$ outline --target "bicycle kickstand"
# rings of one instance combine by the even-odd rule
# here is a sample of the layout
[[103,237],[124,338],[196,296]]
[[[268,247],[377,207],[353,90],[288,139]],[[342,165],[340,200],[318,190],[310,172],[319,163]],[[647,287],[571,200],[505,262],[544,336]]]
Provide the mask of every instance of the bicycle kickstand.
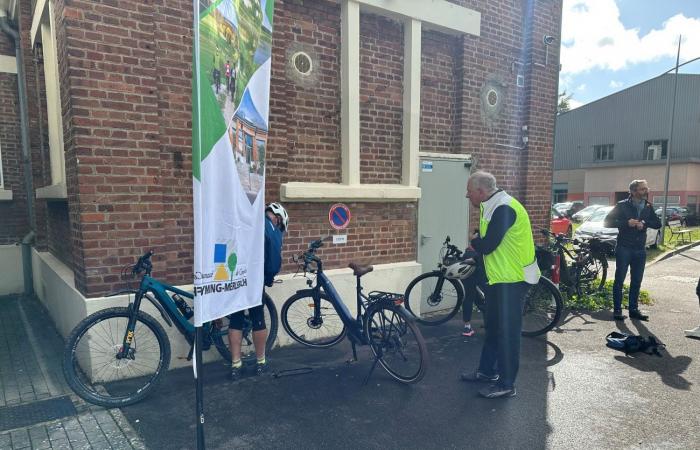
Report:
[[373,363],[367,375],[364,380],[362,385],[364,386],[367,385],[368,382],[371,376],[379,361],[379,357],[375,356]]
[[356,346],[355,342],[351,342],[352,348],[352,358],[347,360],[346,363],[346,364],[350,364],[354,363],[358,361],[356,350]]

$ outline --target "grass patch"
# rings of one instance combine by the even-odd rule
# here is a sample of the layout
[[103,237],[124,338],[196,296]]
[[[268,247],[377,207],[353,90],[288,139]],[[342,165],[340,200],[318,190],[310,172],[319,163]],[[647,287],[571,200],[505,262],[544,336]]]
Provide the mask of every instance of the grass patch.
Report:
[[[679,242],[675,235],[673,238],[667,227],[664,239],[664,243],[659,245],[657,248],[651,248],[647,250],[647,261],[652,261],[664,253],[672,250],[686,243]],[[697,242],[700,238],[700,227],[684,227],[682,228],[691,230],[690,237],[690,242]]]
[[[568,296],[562,292],[565,307],[572,310],[592,311],[613,310],[613,297],[612,290],[614,281],[609,279],[601,290],[589,296],[580,298],[575,295]],[[653,304],[653,300],[647,291],[641,289],[639,297],[639,303],[643,305],[649,305]],[[629,301],[629,286],[625,284],[623,287],[623,308],[627,308]]]

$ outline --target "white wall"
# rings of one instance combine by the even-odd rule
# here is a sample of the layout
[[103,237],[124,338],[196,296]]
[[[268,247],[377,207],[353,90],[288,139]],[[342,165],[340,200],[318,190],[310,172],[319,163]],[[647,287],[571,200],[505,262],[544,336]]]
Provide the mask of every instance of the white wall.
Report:
[[21,249],[20,245],[0,245],[0,295],[17,294],[22,293],[24,289],[23,272]]

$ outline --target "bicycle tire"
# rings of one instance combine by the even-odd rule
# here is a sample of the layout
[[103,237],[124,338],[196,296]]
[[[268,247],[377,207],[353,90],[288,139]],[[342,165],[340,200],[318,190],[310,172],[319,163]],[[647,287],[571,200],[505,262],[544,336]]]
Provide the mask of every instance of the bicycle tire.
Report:
[[[416,322],[422,325],[434,326],[442,324],[453,318],[459,310],[463,302],[464,292],[460,282],[456,280],[446,278],[441,270],[436,270],[421,274],[410,282],[405,291],[404,298],[404,304],[406,308],[415,318]],[[411,297],[411,293],[420,284],[421,295]],[[432,293],[426,298],[423,291]],[[450,286],[455,292],[448,291]],[[440,287],[439,293],[436,291]]]
[[[370,306],[363,317],[363,331],[373,353],[380,364],[390,376],[400,382],[410,384],[418,382],[424,377],[427,369],[428,359],[427,345],[419,329],[404,308],[381,301]],[[404,364],[411,354],[418,354],[417,367],[409,366],[405,372],[399,367],[403,359]]]
[[563,302],[561,293],[557,287],[546,277],[540,277],[538,283],[530,288],[527,294],[523,310],[523,318],[522,335],[529,337],[538,336],[546,333],[555,327],[561,317],[563,309]]
[[[314,310],[315,302],[312,290],[298,291],[284,302],[281,312],[282,325],[289,336],[297,342],[306,346],[314,348],[329,348],[342,341],[346,334],[346,327],[332,303],[329,296],[323,292],[319,293],[319,306],[322,310],[322,317],[314,318]],[[334,325],[330,327],[324,327],[324,317]],[[296,323],[301,320],[301,324]],[[307,338],[307,333],[311,334]],[[290,314],[292,319],[290,323]]]
[[[131,310],[125,307],[115,307],[99,311],[82,320],[73,330],[68,337],[63,357],[63,373],[68,384],[75,393],[86,401],[106,408],[123,407],[136,403],[149,395],[165,374],[170,362],[170,345],[168,337],[164,329],[153,317],[142,311],[137,312],[136,323],[132,345],[134,357],[121,366],[121,362],[111,363],[111,361],[126,361],[113,359],[116,351],[121,348]],[[96,387],[80,365],[79,358],[90,368],[93,378],[108,377],[103,371],[116,363],[117,374],[124,368],[124,375],[133,375],[138,368],[137,359],[140,350],[151,348],[139,345],[144,340],[139,337],[139,323],[143,325],[154,334],[158,345],[159,355],[153,374],[140,377],[125,376],[121,378],[100,380],[111,385],[109,387],[115,394],[110,393],[107,387],[98,383]],[[97,335],[98,329],[94,328],[94,334],[88,334],[92,328],[101,325],[102,330],[107,332],[103,322],[113,318],[122,318],[124,326],[120,327],[118,322],[114,327],[110,323],[109,327],[110,341],[106,337]],[[96,364],[100,359],[100,350],[106,353],[107,363],[95,369]],[[134,391],[122,396],[116,393],[136,383]],[[83,350],[87,350],[91,354],[81,357],[76,353]],[[87,337],[86,343],[87,349],[80,349],[83,337]],[[96,343],[95,347],[90,347],[91,340]],[[139,381],[141,378],[146,379],[142,385]],[[98,347],[104,343],[107,347]],[[141,351],[142,355],[150,353]],[[131,372],[126,372],[130,366]]]
[[[273,300],[264,291],[262,304],[265,311],[265,321],[268,334],[265,347],[266,354],[270,352],[274,347],[275,342],[277,338],[279,320],[276,307]],[[231,361],[231,354],[229,346],[228,331],[228,318],[225,317],[213,322],[211,332],[212,342],[223,359],[230,364]],[[245,314],[241,353],[241,360],[248,362],[256,359],[256,355],[252,337],[252,327],[247,310]]]
[[602,290],[605,285],[607,277],[607,261],[595,256],[589,256],[582,265],[576,269],[576,278],[575,282],[576,294],[580,298]]

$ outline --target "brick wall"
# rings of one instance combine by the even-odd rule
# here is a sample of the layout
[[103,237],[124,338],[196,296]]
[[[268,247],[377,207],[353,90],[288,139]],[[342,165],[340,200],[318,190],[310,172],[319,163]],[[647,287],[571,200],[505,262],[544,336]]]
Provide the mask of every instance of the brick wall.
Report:
[[361,14],[360,21],[360,182],[398,184],[401,180],[403,100],[403,32],[401,24],[375,15]]
[[[147,249],[155,249],[156,274],[173,283],[189,283],[192,260],[191,167],[190,152],[191,2],[121,0],[118,8],[109,0],[56,0],[56,16],[61,77],[68,194],[68,207],[48,207],[48,249],[63,256],[72,252],[77,286],[86,296],[100,295],[120,284],[119,269]],[[474,154],[477,168],[493,171],[503,186],[525,202],[536,224],[543,223],[548,212],[551,150],[557,75],[555,65],[525,69],[527,60],[539,61],[541,34],[559,35],[561,1],[534,2],[534,30],[525,30],[521,3],[498,0],[457,1],[482,13],[481,36],[451,36],[429,30],[423,30],[421,150]],[[266,189],[267,201],[278,200],[280,184],[287,181],[340,182],[340,7],[324,0],[288,0],[276,2]],[[366,183],[395,183],[400,181],[401,163],[403,28],[391,20],[363,13],[361,17],[361,180]],[[326,261],[329,268],[344,266],[349,259],[384,263],[413,260],[416,256],[416,202],[350,204],[353,213],[348,245],[328,251]],[[309,241],[330,231],[327,220],[328,204],[288,204],[292,222],[286,241],[284,271],[295,270],[287,257],[301,251]],[[500,117],[484,122],[481,101],[481,87],[493,78],[503,85],[505,107]],[[311,54],[315,69],[310,79],[298,76],[287,62],[296,50]],[[530,144],[522,149],[521,126],[529,125]],[[60,246],[56,240],[70,230],[72,246]],[[526,75],[526,87],[519,88],[514,85],[518,71]],[[558,61],[558,56],[550,52],[551,61]]]
[[458,99],[457,94],[458,79],[455,68],[459,65],[459,46],[461,39],[434,31],[424,29],[422,33],[421,70],[420,121],[420,150],[428,152],[439,152],[444,153],[459,152],[455,140],[457,134],[456,121]]

